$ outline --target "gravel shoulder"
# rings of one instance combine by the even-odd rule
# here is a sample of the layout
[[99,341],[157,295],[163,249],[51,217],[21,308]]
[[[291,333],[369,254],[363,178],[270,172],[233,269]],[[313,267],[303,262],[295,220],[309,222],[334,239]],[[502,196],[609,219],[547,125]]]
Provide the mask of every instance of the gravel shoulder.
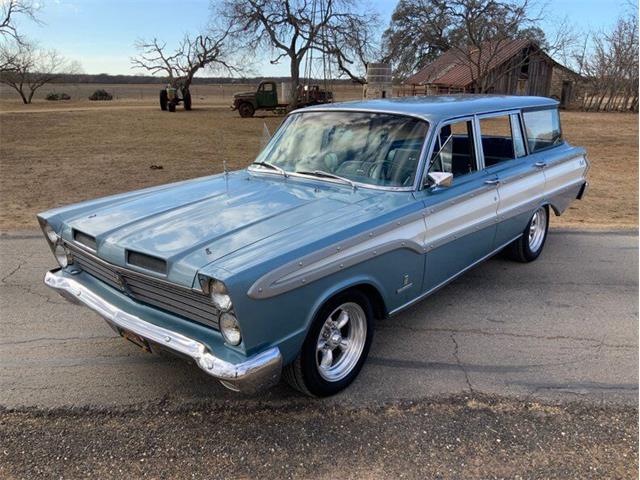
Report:
[[148,409],[97,411],[82,409],[43,411],[23,410],[5,411],[0,414],[0,477],[5,478],[222,478],[543,478],[547,479],[638,478],[638,413],[635,407],[587,407],[577,404],[561,406],[537,403],[524,403],[498,397],[458,396],[439,400],[391,404],[372,408],[327,407],[316,401],[279,408],[265,407],[249,408],[200,405],[174,409],[158,406]]

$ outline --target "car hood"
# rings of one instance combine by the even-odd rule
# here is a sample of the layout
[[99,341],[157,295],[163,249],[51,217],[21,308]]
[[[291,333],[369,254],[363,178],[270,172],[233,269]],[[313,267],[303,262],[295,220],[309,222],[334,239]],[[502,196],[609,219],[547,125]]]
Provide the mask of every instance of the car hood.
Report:
[[239,92],[234,94],[234,98],[239,97],[243,97],[252,96],[256,95],[254,91],[247,91],[245,92]]
[[[168,280],[192,287],[196,271],[242,250],[251,249],[252,245],[260,246],[256,253],[273,256],[287,250],[292,243],[310,242],[346,227],[345,218],[354,219],[374,216],[386,202],[373,201],[373,197],[380,197],[382,192],[364,189],[353,190],[345,186],[292,178],[286,179],[277,175],[240,171],[128,194],[122,198],[117,196],[88,206],[68,207],[59,212],[64,238],[72,242],[76,231],[95,237],[98,256],[111,263],[136,269],[126,263],[127,252],[138,252],[166,260]],[[276,239],[266,254],[264,249],[271,238]]]

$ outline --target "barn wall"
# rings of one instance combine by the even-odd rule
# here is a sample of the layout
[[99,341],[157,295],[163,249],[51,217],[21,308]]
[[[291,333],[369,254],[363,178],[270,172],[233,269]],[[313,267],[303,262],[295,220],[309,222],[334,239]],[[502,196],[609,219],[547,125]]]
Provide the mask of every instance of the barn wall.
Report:
[[[573,109],[580,108],[583,102],[585,91],[585,85],[581,77],[567,69],[555,66],[553,69],[549,96],[560,101],[565,100],[561,106],[562,108]],[[565,94],[563,99],[563,90],[565,90]]]
[[528,72],[522,72],[524,54],[520,53],[490,73],[489,84],[494,84],[489,93],[495,93],[517,95],[529,95],[548,96],[551,84],[551,79],[553,68],[553,63],[548,57],[539,53],[532,53],[529,57],[529,63]]

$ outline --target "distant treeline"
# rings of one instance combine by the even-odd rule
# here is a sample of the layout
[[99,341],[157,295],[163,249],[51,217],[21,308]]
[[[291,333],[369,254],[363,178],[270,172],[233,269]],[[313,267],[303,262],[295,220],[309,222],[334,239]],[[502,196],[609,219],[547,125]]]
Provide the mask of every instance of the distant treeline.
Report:
[[[128,75],[93,74],[62,74],[51,83],[117,84],[166,84],[167,78],[152,76]],[[273,80],[277,82],[284,82],[289,81],[289,77],[258,77],[240,78],[218,77],[195,77],[192,83],[196,85],[211,84],[249,84],[258,83],[263,80]],[[340,79],[342,80],[332,80],[331,83],[336,84],[351,84],[351,80]],[[312,79],[309,83],[317,83],[321,84],[325,80],[317,79]]]

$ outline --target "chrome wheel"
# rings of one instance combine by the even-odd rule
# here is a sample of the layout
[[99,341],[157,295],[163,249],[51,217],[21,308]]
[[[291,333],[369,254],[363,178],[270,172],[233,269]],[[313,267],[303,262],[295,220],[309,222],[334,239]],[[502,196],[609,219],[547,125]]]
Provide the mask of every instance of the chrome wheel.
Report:
[[316,346],[316,365],[319,373],[323,379],[332,382],[339,381],[348,375],[358,363],[365,346],[367,334],[367,324],[365,312],[358,303],[349,302],[341,305],[329,315],[320,331]]
[[545,207],[542,207],[536,211],[533,216],[530,223],[528,236],[529,248],[532,253],[536,253],[541,248],[546,234],[547,224],[547,212]]

